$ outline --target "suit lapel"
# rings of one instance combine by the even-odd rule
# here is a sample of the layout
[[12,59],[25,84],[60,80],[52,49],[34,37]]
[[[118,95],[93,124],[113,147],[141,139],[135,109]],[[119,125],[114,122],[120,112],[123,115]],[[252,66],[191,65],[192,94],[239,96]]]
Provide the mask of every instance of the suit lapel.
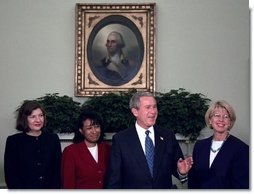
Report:
[[106,146],[105,146],[102,144],[98,144],[98,162],[97,166],[101,168],[105,165],[105,161],[107,152],[106,153],[107,149],[106,151]]
[[139,139],[137,132],[135,128],[132,128],[129,134],[128,143],[129,146],[130,144],[130,150],[133,150],[133,158],[134,156],[136,160],[139,165],[140,169],[140,171],[146,172],[147,176],[151,176],[150,173],[149,169],[145,155],[144,150],[143,152],[142,146]]
[[[84,159],[81,159],[87,164],[94,167],[97,167],[98,165],[94,159],[92,155],[88,149],[85,143],[83,142],[79,144],[79,147],[80,157]],[[99,153],[99,149],[98,147],[98,151]]]
[[155,139],[155,150],[154,155],[155,153],[154,158],[154,179],[158,173],[158,169],[160,169],[160,163],[162,160],[163,154],[164,156],[166,139],[158,128],[154,127]]
[[228,155],[226,154],[230,153],[230,150],[233,149],[230,145],[230,141],[231,137],[228,137],[228,138],[224,144],[221,148],[220,151],[219,151],[214,159],[213,164],[212,162],[211,168],[217,168],[217,166],[221,166],[225,165],[225,161],[227,160],[223,159],[227,156],[228,158]]
[[196,157],[198,157],[197,155],[201,155],[202,158],[203,156],[204,163],[202,164],[202,168],[203,168],[209,169],[210,159],[210,149],[212,141],[212,136],[206,139],[202,140],[203,142],[202,146],[199,146],[198,150],[196,151]]

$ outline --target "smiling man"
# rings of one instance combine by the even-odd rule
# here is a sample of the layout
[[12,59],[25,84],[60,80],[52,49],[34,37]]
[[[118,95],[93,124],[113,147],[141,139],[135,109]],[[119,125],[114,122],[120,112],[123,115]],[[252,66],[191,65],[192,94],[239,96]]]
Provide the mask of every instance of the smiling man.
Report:
[[106,187],[112,189],[168,189],[172,188],[172,175],[182,180],[186,180],[187,174],[192,165],[192,157],[183,160],[183,155],[175,136],[170,129],[163,129],[156,125],[156,121],[158,114],[157,103],[152,93],[146,92],[139,92],[134,94],[130,101],[130,108],[133,114],[136,118],[136,123],[131,127],[118,133],[113,136],[109,168],[106,183]]

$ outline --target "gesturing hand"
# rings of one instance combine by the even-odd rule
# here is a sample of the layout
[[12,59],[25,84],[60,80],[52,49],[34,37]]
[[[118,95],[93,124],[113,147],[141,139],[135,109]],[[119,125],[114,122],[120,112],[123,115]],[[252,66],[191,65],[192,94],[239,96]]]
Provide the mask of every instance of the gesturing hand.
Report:
[[192,156],[190,156],[183,160],[182,158],[179,159],[177,163],[177,167],[180,174],[184,175],[188,173],[192,166],[193,162]]

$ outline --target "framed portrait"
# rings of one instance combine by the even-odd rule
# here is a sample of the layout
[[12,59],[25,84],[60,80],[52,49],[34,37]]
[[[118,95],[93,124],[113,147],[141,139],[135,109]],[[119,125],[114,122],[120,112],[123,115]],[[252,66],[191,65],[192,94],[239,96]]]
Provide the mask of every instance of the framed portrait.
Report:
[[156,3],[136,4],[87,4],[77,3],[76,8],[75,45],[75,96],[97,96],[112,92],[123,92],[132,89],[139,91],[146,91],[155,92],[155,7]]

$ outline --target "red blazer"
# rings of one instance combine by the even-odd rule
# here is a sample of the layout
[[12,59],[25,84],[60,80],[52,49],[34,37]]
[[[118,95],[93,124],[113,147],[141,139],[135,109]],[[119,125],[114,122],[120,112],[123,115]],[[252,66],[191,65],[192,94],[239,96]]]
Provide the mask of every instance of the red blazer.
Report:
[[104,183],[106,171],[106,167],[109,159],[110,149],[110,145],[105,143],[98,144],[98,164],[94,159],[84,142],[80,142],[82,143],[72,144],[66,147],[63,152],[61,172],[62,186],[65,189],[100,189],[104,188]]

